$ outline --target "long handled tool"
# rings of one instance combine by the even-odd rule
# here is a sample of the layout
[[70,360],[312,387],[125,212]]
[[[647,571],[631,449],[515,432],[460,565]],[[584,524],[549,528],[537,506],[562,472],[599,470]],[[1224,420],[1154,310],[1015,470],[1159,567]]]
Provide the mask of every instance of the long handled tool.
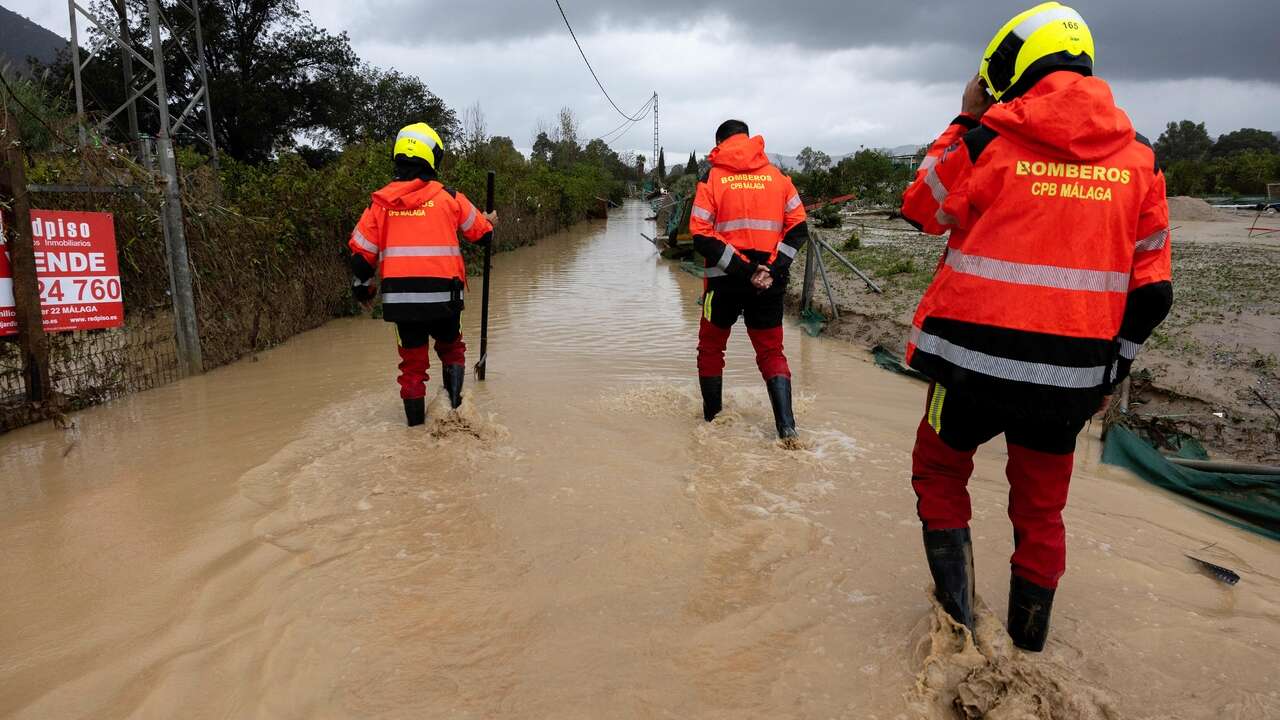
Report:
[[[491,261],[493,242],[493,231],[490,232],[484,243],[482,305],[480,358],[475,366],[475,373],[478,381],[484,381],[487,363],[488,321],[489,317]],[[485,210],[487,214],[494,211],[495,203],[494,195],[495,181],[495,172],[490,170],[487,174]]]

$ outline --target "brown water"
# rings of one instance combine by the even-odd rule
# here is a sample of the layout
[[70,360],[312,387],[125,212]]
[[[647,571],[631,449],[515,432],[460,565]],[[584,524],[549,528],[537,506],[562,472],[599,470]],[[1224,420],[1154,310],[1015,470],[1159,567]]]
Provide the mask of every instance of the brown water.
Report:
[[[494,324],[488,383],[474,384],[460,417],[447,417],[436,400],[430,428],[403,428],[394,379],[395,352],[389,325],[368,319],[335,322],[254,359],[79,414],[73,431],[39,425],[0,438],[0,717],[27,718],[949,718],[952,697],[987,717],[1280,718],[1280,546],[1221,524],[1116,470],[1098,467],[1096,440],[1083,441],[1067,519],[1071,554],[1047,653],[1032,660],[1010,650],[1001,629],[1011,535],[1004,513],[1003,446],[983,450],[974,482],[979,590],[991,605],[975,647],[960,642],[931,607],[908,476],[910,441],[924,401],[920,384],[877,370],[851,345],[787,334],[806,449],[776,447],[767,400],[740,328],[731,345],[726,415],[713,425],[702,424],[693,374],[699,282],[658,258],[641,237],[646,206],[631,203],[609,219],[495,259]],[[1232,590],[1199,573],[1182,554],[1208,544],[1245,578]],[[476,307],[464,319],[474,340]]]

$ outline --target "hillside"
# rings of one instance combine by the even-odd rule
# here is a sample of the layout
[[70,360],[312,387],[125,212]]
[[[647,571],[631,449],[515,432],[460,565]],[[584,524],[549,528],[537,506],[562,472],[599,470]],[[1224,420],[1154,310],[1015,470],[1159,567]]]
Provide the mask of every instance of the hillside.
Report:
[[0,6],[0,28],[4,28],[4,32],[0,33],[0,63],[10,62],[17,71],[21,72],[26,70],[28,58],[33,57],[44,63],[52,62],[59,51],[66,48],[68,44],[67,40],[26,18]]
[[[799,168],[799,162],[796,156],[777,153],[768,153],[770,160],[778,167],[785,170],[793,170]],[[918,144],[897,146],[892,148],[875,148],[879,151],[891,156],[909,155],[914,154],[923,144]],[[830,155],[833,164],[838,163],[845,158],[852,157],[855,153],[851,152],[843,154]]]

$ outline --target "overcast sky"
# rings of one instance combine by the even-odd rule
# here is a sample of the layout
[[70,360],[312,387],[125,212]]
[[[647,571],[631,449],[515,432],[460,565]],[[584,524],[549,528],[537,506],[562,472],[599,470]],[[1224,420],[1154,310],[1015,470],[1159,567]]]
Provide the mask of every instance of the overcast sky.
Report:
[[[1034,2],[975,2],[836,0],[708,0],[561,0],[581,42],[610,94],[626,110],[638,109],[655,89],[660,97],[661,132],[670,165],[711,147],[715,125],[727,117],[740,117],[766,137],[770,151],[793,154],[808,144],[838,155],[864,147],[885,147],[930,141],[958,110],[961,91],[995,29]],[[458,112],[478,100],[486,114],[490,133],[512,136],[518,146],[529,147],[538,120],[552,121],[561,105],[575,109],[586,138],[605,133],[623,122],[598,91],[563,25],[553,0],[478,0],[446,3],[439,0],[298,0],[320,26],[348,33],[356,50],[369,61],[418,75]],[[1243,126],[1280,130],[1280,45],[1277,41],[1274,0],[1123,0],[1080,0],[1072,4],[1091,26],[1097,46],[1096,73],[1111,82],[1118,100],[1141,131],[1155,139],[1168,121],[1187,118],[1205,122],[1214,136]],[[68,34],[67,10],[62,0],[0,0],[3,4],[64,36]],[[613,146],[644,151],[652,145],[652,119],[645,119]]]

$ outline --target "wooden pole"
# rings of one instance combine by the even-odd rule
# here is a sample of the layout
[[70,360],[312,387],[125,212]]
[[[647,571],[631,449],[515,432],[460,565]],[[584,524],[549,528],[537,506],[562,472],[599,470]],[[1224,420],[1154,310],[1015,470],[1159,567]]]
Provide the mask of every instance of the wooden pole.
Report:
[[820,249],[815,237],[811,237],[806,250],[801,302],[801,310],[803,311],[811,309],[817,273],[817,265],[816,256]]
[[0,107],[4,115],[4,130],[3,155],[8,169],[7,178],[13,201],[14,222],[11,231],[11,262],[13,273],[13,289],[17,316],[18,340],[22,357],[27,399],[32,402],[44,402],[51,398],[51,389],[48,353],[48,340],[43,327],[40,293],[35,264],[30,201],[27,187],[20,129],[16,121],[15,109],[6,93]]

